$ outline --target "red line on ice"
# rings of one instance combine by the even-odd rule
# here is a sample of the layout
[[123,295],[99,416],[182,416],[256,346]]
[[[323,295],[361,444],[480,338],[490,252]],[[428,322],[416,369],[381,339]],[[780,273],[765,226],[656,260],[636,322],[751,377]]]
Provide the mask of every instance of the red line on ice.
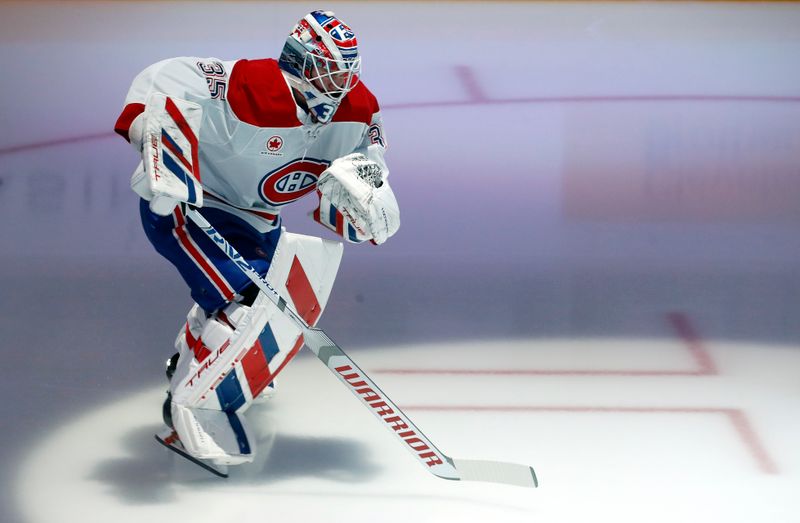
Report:
[[[393,110],[482,105],[527,104],[590,103],[628,103],[651,102],[747,102],[770,103],[800,103],[800,96],[736,95],[699,95],[695,94],[659,95],[626,95],[578,96],[544,96],[494,99],[486,97],[471,74],[461,77],[471,98],[463,100],[455,100],[385,104],[381,106],[383,110]],[[79,143],[118,136],[114,131],[52,139],[24,144],[0,147],[0,156],[55,146]]]
[[538,412],[573,413],[645,414],[698,414],[723,415],[733,426],[737,435],[762,472],[766,474],[775,475],[779,473],[777,466],[767,451],[744,411],[740,409],[705,407],[616,407],[594,406],[540,406],[518,405],[495,406],[487,405],[410,405],[400,407],[405,410],[448,412]]
[[690,370],[652,370],[644,369],[640,370],[590,369],[506,369],[439,369],[385,368],[372,370],[371,372],[386,374],[440,375],[487,375],[512,376],[516,375],[523,376],[619,376],[623,377],[672,376],[696,376],[707,375],[702,372]]
[[699,375],[717,375],[718,371],[714,362],[704,345],[701,338],[690,321],[688,316],[682,312],[672,312],[667,314],[667,319],[681,339],[685,342],[688,348],[699,368]]
[[627,103],[650,102],[747,102],[770,103],[800,103],[800,96],[785,96],[711,95],[680,94],[678,95],[640,95],[616,96],[612,95],[592,96],[548,96],[493,99],[487,98],[477,101],[471,99],[461,100],[398,103],[382,105],[382,109],[410,109],[444,107],[479,105],[534,104],[577,103]]
[[374,369],[373,372],[385,374],[441,375],[532,376],[592,376],[651,377],[687,376],[691,377],[717,375],[717,369],[710,355],[706,350],[699,335],[685,313],[679,312],[671,312],[666,315],[667,320],[687,347],[698,368],[689,370],[649,369],[496,369],[440,369],[408,368],[388,368]]
[[741,439],[745,444],[758,462],[761,469],[768,474],[778,474],[778,470],[777,466],[767,451],[745,413],[741,410],[737,409],[725,409],[730,420],[736,429]]
[[10,154],[49,147],[71,144],[119,136],[115,132],[111,132],[98,133],[68,137],[24,144],[0,148],[0,155]]
[[465,65],[458,65],[454,67],[455,74],[463,85],[469,96],[469,100],[474,103],[478,103],[486,101],[488,99],[477,80],[473,68]]

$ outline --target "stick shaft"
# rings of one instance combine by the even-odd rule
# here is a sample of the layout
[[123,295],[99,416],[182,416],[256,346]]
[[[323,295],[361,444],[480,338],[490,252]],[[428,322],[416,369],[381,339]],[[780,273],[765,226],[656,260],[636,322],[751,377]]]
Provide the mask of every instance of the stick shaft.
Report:
[[322,330],[308,325],[267,280],[258,273],[213,227],[196,209],[190,207],[186,215],[248,276],[252,282],[274,302],[277,307],[301,329],[305,344],[328,368],[406,447],[428,471],[442,479],[484,481],[530,487],[539,486],[534,470],[526,465],[490,461],[468,460],[454,460],[441,452],[342,349]]

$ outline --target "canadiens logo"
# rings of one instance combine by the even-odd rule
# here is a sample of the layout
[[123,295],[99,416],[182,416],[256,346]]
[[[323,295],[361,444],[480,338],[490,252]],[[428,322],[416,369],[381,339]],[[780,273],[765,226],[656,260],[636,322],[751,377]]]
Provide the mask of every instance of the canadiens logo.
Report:
[[265,175],[259,185],[261,198],[267,203],[274,206],[285,205],[298,199],[315,189],[319,177],[330,163],[326,161],[307,158],[300,160],[295,160]]
[[325,27],[332,38],[336,41],[337,45],[344,47],[354,47],[358,44],[354,33],[347,25],[336,19],[332,19],[329,23],[325,24]]
[[357,40],[353,31],[346,25],[335,17],[328,19],[321,23],[326,32],[330,35],[336,45],[342,54],[342,57],[346,60],[354,60],[358,55]]

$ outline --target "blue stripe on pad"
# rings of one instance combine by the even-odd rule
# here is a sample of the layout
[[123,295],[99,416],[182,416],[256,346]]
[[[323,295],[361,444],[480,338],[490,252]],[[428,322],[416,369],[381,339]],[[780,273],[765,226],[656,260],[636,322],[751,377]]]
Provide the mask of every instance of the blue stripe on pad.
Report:
[[226,412],[230,424],[236,436],[241,454],[245,455],[251,453],[250,445],[243,427],[240,420],[235,412]]
[[222,410],[228,412],[232,412],[244,405],[245,401],[243,391],[236,372],[233,369],[218,386],[216,392]]
[[268,363],[272,360],[274,356],[278,354],[280,350],[269,323],[267,323],[259,336],[259,340],[261,344],[264,354]]

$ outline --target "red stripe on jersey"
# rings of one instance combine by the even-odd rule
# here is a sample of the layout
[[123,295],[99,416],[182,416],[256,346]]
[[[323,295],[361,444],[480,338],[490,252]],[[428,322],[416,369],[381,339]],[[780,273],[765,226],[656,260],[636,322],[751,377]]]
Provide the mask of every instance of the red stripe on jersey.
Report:
[[199,168],[198,153],[198,139],[180,111],[171,98],[167,97],[165,107],[167,112],[172,118],[189,142],[192,150],[192,173],[197,181],[201,181]]
[[374,114],[380,111],[377,100],[361,80],[352,90],[348,92],[336,111],[332,119],[333,122],[359,122],[370,126]]
[[257,397],[271,381],[270,373],[267,360],[260,341],[257,339],[255,343],[242,359],[241,363],[251,391],[253,398]]
[[145,108],[145,105],[141,103],[132,103],[125,106],[125,107],[115,123],[114,130],[129,142],[130,142],[129,131],[133,120],[143,112]]
[[251,210],[253,209],[247,211],[249,212],[263,218],[265,218],[269,220],[274,220],[278,217],[276,216],[278,215],[269,213],[262,211]]
[[231,108],[238,119],[253,126],[276,128],[297,127],[302,125],[297,116],[297,107],[291,92],[279,68],[276,59],[263,59],[261,60],[238,60],[231,71],[227,99]]
[[261,218],[273,221],[277,219],[278,215],[264,211],[260,211],[253,209],[242,208],[235,206],[228,202],[204,190],[204,199],[219,202],[224,204],[235,209],[247,212],[255,215]]
[[298,313],[309,325],[314,326],[321,313],[321,308],[318,302],[314,291],[297,256],[295,256],[286,282],[286,287]]
[[177,224],[175,231],[181,244],[184,249],[192,258],[205,274],[208,279],[214,282],[227,301],[232,301],[234,294],[230,286],[218,273],[215,267],[208,262],[201,254],[189,239],[187,231],[185,227],[185,220],[179,206],[175,208],[174,214]]

